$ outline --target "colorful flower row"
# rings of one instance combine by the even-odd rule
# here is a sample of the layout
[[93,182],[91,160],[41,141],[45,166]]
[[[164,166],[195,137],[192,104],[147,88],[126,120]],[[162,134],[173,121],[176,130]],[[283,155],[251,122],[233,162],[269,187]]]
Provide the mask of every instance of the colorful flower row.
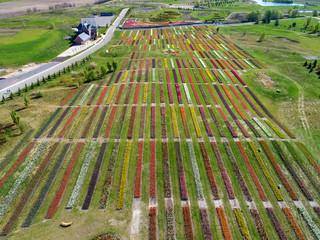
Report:
[[129,104],[131,92],[133,88],[133,84],[131,83],[129,83],[127,89],[127,93],[125,99],[124,104]]
[[205,208],[201,208],[200,210],[200,214],[202,226],[203,231],[204,235],[204,239],[207,240],[213,240],[213,235],[211,230],[211,226],[210,224],[208,210]]
[[252,216],[256,227],[260,237],[260,239],[264,240],[268,240],[269,238],[259,213],[257,209],[252,209],[251,207],[250,212]]
[[155,198],[156,196],[156,145],[155,141],[151,141],[150,144],[150,152],[151,150],[150,157],[150,189],[149,194],[151,198]]
[[128,139],[132,139],[133,135],[135,121],[136,113],[136,108],[138,107],[134,106],[133,105],[132,109],[130,121],[128,133],[127,137]]
[[246,224],[245,220],[241,211],[239,208],[234,208],[234,211],[237,221],[238,224],[242,235],[244,240],[245,239],[247,240],[251,239],[251,237],[249,233],[249,231]]
[[68,130],[69,126],[77,113],[79,111],[80,107],[78,105],[74,110],[71,115],[68,119],[63,128],[59,134],[59,136],[57,137],[61,138],[63,137],[67,130]]
[[34,146],[35,144],[35,142],[31,142],[28,146],[24,151],[13,165],[6,173],[2,178],[0,181],[0,189],[5,184],[6,180],[10,177],[12,173],[21,163],[26,157],[27,155]]
[[300,240],[306,239],[305,238],[305,237],[303,233],[297,223],[295,219],[294,218],[294,217],[289,208],[285,207],[283,208],[282,209],[292,228],[295,233],[297,238]]
[[320,168],[319,166],[309,152],[301,142],[297,141],[296,143],[295,141],[296,144],[300,149],[306,156],[310,162],[312,164],[319,174],[320,174]]
[[198,138],[201,138],[202,136],[202,135],[197,119],[193,106],[191,106],[189,107],[193,121],[197,135]]
[[134,197],[137,198],[141,197],[141,176],[142,172],[143,156],[143,146],[144,142],[143,141],[139,141],[137,157],[136,169],[135,182],[134,193]]
[[132,103],[137,104],[138,99],[139,97],[140,83],[137,83],[136,86],[136,90],[134,100],[134,102]]
[[104,88],[98,100],[97,105],[100,105],[103,99],[108,88],[108,86],[104,87]]
[[210,105],[208,108],[210,114],[217,129],[220,137],[225,137],[224,131],[223,130],[214,112],[213,111],[213,110]]
[[177,93],[178,99],[179,104],[182,104],[182,100],[181,93],[179,86],[179,85],[177,82],[175,85]]
[[76,202],[85,179],[89,166],[94,154],[94,152],[96,145],[97,142],[92,142],[89,147],[84,159],[79,173],[74,187],[71,194],[67,204],[65,209],[69,209],[73,208]]
[[97,96],[100,89],[100,87],[97,87],[93,93],[91,97],[87,103],[87,105],[92,105],[92,103],[96,96]]
[[166,110],[164,106],[163,106],[160,108],[161,112],[161,132],[162,138],[167,138],[167,134],[166,121]]
[[208,178],[211,189],[211,190],[213,194],[214,199],[219,199],[219,191],[216,183],[215,178],[210,160],[210,159],[207,152],[204,142],[199,142],[200,147],[204,162]]
[[63,120],[69,111],[70,111],[71,107],[69,105],[62,114],[56,121],[54,125],[49,132],[47,136],[47,138],[51,138],[55,131]]
[[71,144],[67,143],[64,147],[54,166],[51,171],[47,180],[45,184],[42,188],[39,195],[30,211],[29,212],[22,226],[23,227],[29,227],[32,223],[38,211],[42,205],[51,187],[54,180],[55,180],[56,176],[58,173],[68,151]]
[[128,107],[126,104],[125,106],[123,106],[122,112],[119,120],[118,127],[116,135],[117,136],[114,138],[119,139],[121,138],[121,134],[122,132],[123,126],[126,116],[126,114]]
[[59,186],[59,188],[53,200],[45,217],[47,219],[51,219],[59,204],[66,188],[72,173],[74,167],[80,153],[84,144],[83,142],[79,142],[69,162],[68,166],[66,170],[63,178]]
[[146,117],[146,106],[142,106],[141,115],[140,122],[139,137],[139,138],[143,138],[144,136],[145,119]]
[[231,240],[233,239],[231,233],[227,219],[224,211],[222,207],[218,207],[216,208],[219,219],[223,234],[225,240]]
[[225,167],[224,162],[223,160],[217,144],[216,142],[211,142],[212,148],[213,146],[214,153],[216,157],[220,171],[220,173],[223,179],[229,198],[230,199],[234,199],[235,197],[235,195],[233,187],[230,180],[229,176]]
[[188,206],[184,206],[182,207],[184,220],[185,234],[187,240],[191,240],[194,239],[194,235],[193,230],[192,221],[190,207]]
[[100,149],[95,165],[92,173],[91,178],[87,192],[82,206],[82,210],[88,210],[93,196],[96,185],[98,180],[101,167],[104,157],[107,145],[107,142],[103,142],[100,147]]
[[278,175],[282,181],[288,192],[291,198],[296,201],[298,200],[298,196],[296,194],[291,185],[285,176],[277,162],[273,156],[269,148],[265,142],[264,141],[260,141],[260,143],[267,155],[272,164]]
[[268,124],[271,129],[272,127],[272,129],[280,138],[284,139],[285,137],[271,122],[267,119],[263,120]]
[[151,108],[151,127],[150,132],[151,130],[150,134],[151,136],[149,137],[154,138],[155,138],[156,132],[156,108],[157,107],[153,106]]
[[256,174],[255,170],[254,170],[248,157],[243,146],[240,141],[235,142],[237,143],[239,150],[244,161],[252,179],[258,191],[262,201],[268,201],[268,197],[267,197],[265,192],[261,184],[259,179]]
[[1,233],[1,236],[6,236],[10,231],[19,217],[24,208],[33,192],[37,185],[43,173],[47,167],[52,158],[52,157],[56,150],[59,144],[59,142],[55,142],[53,146],[51,148],[49,152],[33,176],[31,181],[28,186],[15,209],[6,225],[4,227]]
[[174,214],[174,210],[172,206],[168,206],[167,208],[166,206],[166,239],[169,240],[174,240],[176,239],[175,234]]
[[174,131],[174,136],[175,138],[179,138],[179,135],[177,121],[175,111],[174,106],[170,106],[172,118],[173,129]]
[[280,222],[275,213],[273,208],[269,207],[267,207],[266,210],[268,214],[270,219],[273,224],[278,235],[281,240],[284,239],[288,239],[286,234]]
[[89,109],[89,106],[88,106],[84,107],[84,108],[77,122],[74,126],[71,133],[69,134],[69,138],[75,138],[76,135],[79,129],[81,124],[87,113]]
[[171,84],[169,83],[167,84],[169,96],[169,103],[172,104],[173,104],[173,98]]
[[156,90],[154,82],[152,85],[152,98],[151,96],[152,103],[155,103],[156,99]]
[[200,105],[201,105],[201,102],[195,87],[193,83],[189,84],[191,85],[194,95],[196,99],[197,104]]
[[123,208],[124,206],[124,202],[126,186],[128,170],[130,156],[131,144],[133,142],[129,141],[128,141],[126,146],[125,153],[124,157],[122,170],[121,177],[119,195],[117,205],[117,210],[119,210]]
[[143,103],[146,103],[147,101],[148,87],[148,83],[145,83],[144,88]]
[[248,142],[255,157],[260,167],[268,182],[270,186],[274,193],[274,194],[278,201],[283,201],[283,197],[279,190],[276,186],[273,180],[273,178],[270,174],[256,147],[252,141],[250,141]]
[[284,154],[284,153],[277,142],[273,140],[272,142],[275,147],[280,155],[287,168],[303,193],[308,200],[311,201],[314,199],[312,195],[305,184],[304,184],[302,180],[298,175],[294,168],[290,162]]
[[260,122],[258,118],[254,117],[251,119],[253,119],[255,123],[259,126],[268,137],[270,138],[274,137],[272,135],[266,127]]
[[213,135],[213,133],[208,121],[204,110],[203,106],[199,106],[199,108],[203,121],[207,131],[208,136],[212,137]]
[[120,88],[117,95],[115,102],[115,104],[119,104],[120,99],[124,88],[125,84],[120,84]]
[[198,86],[200,90],[201,94],[202,95],[206,105],[210,105],[209,99],[206,94],[202,85],[203,84],[199,84]]
[[244,179],[240,169],[238,165],[234,155],[228,142],[223,142],[226,152],[230,161],[236,177],[241,189],[241,190],[247,201],[252,201],[252,197],[248,187],[245,180]]
[[185,137],[187,138],[191,138],[189,128],[188,126],[186,117],[185,110],[183,106],[180,106],[180,110],[183,123],[185,132]]
[[181,200],[188,200],[188,195],[186,181],[184,169],[182,157],[181,152],[180,144],[179,142],[175,142],[175,149],[177,165],[178,173],[180,188]]
[[61,102],[60,106],[64,106],[67,101],[68,101],[77,89],[78,88],[74,88],[66,98]]
[[164,95],[164,91],[163,84],[160,84],[160,103],[164,103],[165,101]]
[[93,111],[83,132],[81,138],[86,138],[90,129],[94,119],[99,108],[100,107],[96,106]]
[[203,199],[204,197],[203,189],[200,176],[199,170],[195,154],[193,144],[192,142],[188,141],[187,143],[189,154],[193,176],[195,183],[196,190],[198,199]]
[[157,208],[155,207],[150,207],[149,214],[149,240],[156,240],[157,238]]
[[170,174],[170,164],[169,160],[168,143],[166,142],[162,142],[162,146],[163,164],[164,184],[164,194],[165,198],[171,198],[172,196],[172,190]]
[[104,138],[108,138],[111,130],[112,125],[114,121],[115,116],[117,111],[118,106],[114,106],[113,108],[110,116],[109,119],[106,130],[104,136]]
[[115,142],[113,148],[108,165],[105,181],[104,179],[104,185],[100,199],[99,204],[99,209],[105,209],[106,207],[107,201],[110,195],[110,191],[111,191],[113,177],[114,173],[114,169],[116,162],[119,148],[120,144],[119,142]]
[[298,207],[298,210],[299,212],[303,217],[305,221],[309,227],[316,238],[316,239],[320,239],[320,231],[319,229],[312,219],[307,211],[304,207]]

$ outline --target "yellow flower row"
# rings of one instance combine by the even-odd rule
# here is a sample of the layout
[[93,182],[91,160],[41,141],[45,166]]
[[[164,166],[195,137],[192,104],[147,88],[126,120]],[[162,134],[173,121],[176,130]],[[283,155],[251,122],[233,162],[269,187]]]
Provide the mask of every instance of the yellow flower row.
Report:
[[251,240],[251,239],[246,223],[242,213],[240,209],[239,208],[235,208],[234,211],[239,227],[243,237],[243,239],[250,240]]
[[116,85],[113,85],[113,86],[107,100],[106,104],[109,105],[112,99],[113,95],[115,91]]
[[264,120],[273,130],[280,138],[284,139],[285,137],[271,122],[267,119]]
[[83,111],[81,115],[73,129],[72,133],[71,133],[69,138],[74,138],[79,128],[82,121],[89,109],[89,106],[86,106]]
[[123,78],[122,82],[125,82],[128,75],[129,71],[127,70]]
[[127,176],[129,163],[131,146],[132,141],[128,141],[126,146],[122,169],[120,186],[119,195],[117,205],[117,209],[122,209],[124,205],[125,192],[126,188]]
[[179,138],[179,134],[178,129],[176,117],[174,106],[170,106],[171,110],[172,117],[172,121],[174,133],[174,136],[175,138]]
[[147,101],[148,88],[148,84],[147,82],[144,86],[144,90],[143,103],[146,103]]
[[191,113],[194,125],[196,130],[197,136],[199,138],[203,137],[202,136],[201,132],[196,116],[194,109],[191,105],[189,108],[190,108]]
[[250,141],[248,142],[254,154],[254,155],[258,162],[264,174],[276,197],[278,201],[283,201],[283,197],[278,189],[275,184],[272,177],[266,167],[255,145],[252,141]]

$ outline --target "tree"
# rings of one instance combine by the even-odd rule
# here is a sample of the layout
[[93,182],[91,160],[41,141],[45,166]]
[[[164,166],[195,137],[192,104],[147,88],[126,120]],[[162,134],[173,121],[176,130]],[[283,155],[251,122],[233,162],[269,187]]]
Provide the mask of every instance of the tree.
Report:
[[217,27],[216,31],[218,32],[216,33],[219,33],[220,27]]
[[263,42],[265,38],[265,33],[262,33],[258,41],[259,42]]
[[308,64],[306,60],[303,66],[307,66]]
[[293,22],[292,25],[292,27],[296,27],[296,22]]
[[100,67],[101,75],[104,76],[107,74],[107,71],[105,67],[103,66]]
[[20,122],[20,117],[18,116],[17,115],[16,111],[12,110],[12,112],[10,113],[12,120],[15,125],[19,126]]
[[18,90],[18,96],[21,96],[22,94],[22,92],[20,88]]
[[313,10],[313,16],[316,17],[318,16],[318,11],[317,10]]
[[117,63],[113,61],[112,64],[112,66],[114,73],[117,69]]
[[276,27],[279,26],[279,19],[276,19],[275,21],[275,25]]
[[43,81],[41,82],[46,83],[45,77],[43,75],[42,80]]
[[32,89],[34,89],[34,83],[32,81],[31,88]]
[[30,103],[30,102],[29,98],[25,96],[24,99],[24,103],[26,107],[27,109],[28,107]]
[[49,74],[47,77],[48,81],[50,81],[51,80],[51,76]]
[[304,25],[304,29],[307,29],[311,22],[312,18],[310,17],[309,17],[305,20]]
[[25,90],[24,88],[25,92],[28,92],[28,87],[26,83],[25,85]]
[[247,17],[247,21],[251,22],[255,22],[259,21],[260,13],[259,11],[253,11],[249,13],[248,13]]
[[109,72],[111,72],[112,67],[110,63],[111,62],[107,62],[107,67]]
[[40,86],[40,82],[38,78],[37,81],[37,86]]
[[314,60],[313,67],[316,67],[317,63],[317,60]]
[[12,100],[14,97],[14,95],[11,91],[9,98]]
[[4,102],[6,101],[4,96],[2,96],[2,104],[6,103]]

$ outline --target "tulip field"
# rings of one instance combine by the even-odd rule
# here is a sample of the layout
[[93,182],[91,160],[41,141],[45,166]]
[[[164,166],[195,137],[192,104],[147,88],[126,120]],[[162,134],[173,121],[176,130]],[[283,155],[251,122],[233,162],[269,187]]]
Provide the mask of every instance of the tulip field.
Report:
[[[105,232],[114,232],[124,239],[320,239],[319,203],[320,197],[320,167],[317,159],[307,149],[307,143],[300,140],[270,111],[248,85],[247,72],[261,72],[268,67],[262,62],[216,31],[214,27],[207,25],[154,29],[121,31],[108,48],[132,49],[116,57],[118,69],[99,82],[91,82],[71,91],[61,102],[54,113],[34,133],[31,142],[20,143],[20,150],[13,161],[1,163],[0,181],[1,193],[0,200],[1,236],[22,236],[32,229],[55,227],[55,231],[64,231],[57,227],[61,221],[73,221],[74,225],[64,230],[84,228],[87,235],[77,235],[74,239],[88,239]],[[99,220],[95,220],[95,215],[100,216]],[[99,230],[93,230],[99,224]]]

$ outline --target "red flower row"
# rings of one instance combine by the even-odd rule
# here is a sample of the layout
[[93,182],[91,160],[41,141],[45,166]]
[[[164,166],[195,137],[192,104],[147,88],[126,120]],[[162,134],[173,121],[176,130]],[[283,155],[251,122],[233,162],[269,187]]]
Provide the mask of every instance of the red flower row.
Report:
[[166,222],[167,238],[169,240],[173,240],[177,239],[175,237],[174,218],[174,210],[172,206],[168,206],[166,209]]
[[134,101],[134,102],[132,103],[137,104],[138,99],[139,97],[140,83],[137,83],[136,85],[136,89]]
[[149,191],[150,197],[156,197],[156,145],[155,141],[151,141],[150,144],[151,144],[150,149],[151,149],[150,160],[150,193]]
[[155,207],[151,207],[149,211],[149,240],[156,240],[157,238],[157,208]]
[[136,169],[135,182],[134,193],[134,197],[137,198],[141,197],[141,178],[143,159],[143,141],[139,141],[138,149],[137,160]]
[[213,194],[214,199],[219,199],[219,191],[216,182],[212,167],[209,156],[208,155],[204,142],[199,142],[205,166],[208,178],[210,184],[211,190]]
[[261,184],[259,179],[256,174],[246,153],[245,150],[240,141],[235,142],[237,143],[238,147],[243,158],[247,168],[256,187],[259,193],[262,200],[263,201],[268,201],[268,199],[264,190]]
[[160,84],[160,102],[163,103],[165,102],[164,93],[163,84]]
[[71,175],[75,164],[77,160],[82,148],[84,144],[83,142],[79,142],[73,155],[69,163],[61,183],[55,197],[52,202],[48,211],[45,217],[46,219],[50,219],[52,218],[55,211],[58,206],[66,188]]
[[217,144],[216,142],[211,142],[211,144],[213,148],[218,164],[220,171],[220,173],[223,179],[225,186],[226,189],[230,200],[235,198],[234,190],[230,180],[221,155]]
[[79,111],[80,107],[79,106],[75,108],[71,115],[68,119],[63,128],[59,134],[59,136],[57,137],[62,138],[68,129],[68,128],[72,121],[78,111]]
[[173,102],[173,98],[171,84],[169,83],[166,85],[168,86],[169,100],[170,104],[174,103]]
[[252,216],[254,221],[260,237],[260,239],[264,240],[268,240],[269,238],[264,226],[264,225],[258,211],[255,209],[250,209],[250,212]]
[[214,112],[213,113],[213,109],[210,107],[212,106],[208,107],[209,112],[218,131],[220,137],[225,137],[224,131],[223,130]]
[[180,187],[181,200],[188,200],[188,195],[186,182],[184,170],[183,164],[180,147],[180,143],[179,142],[175,142],[175,147],[176,157],[178,172]]
[[186,240],[190,240],[194,239],[194,236],[192,222],[190,208],[189,206],[184,206],[182,207],[183,211],[184,223],[185,229]]
[[93,121],[99,108],[100,107],[96,106],[93,111],[90,117],[84,130],[82,134],[81,138],[86,138],[87,136]]
[[166,121],[166,111],[165,107],[162,106],[161,109],[161,130],[162,138],[167,138],[167,134]]
[[183,106],[180,106],[180,110],[183,122],[185,133],[186,138],[191,138],[190,133],[188,126],[186,117],[185,110]]
[[130,123],[129,127],[128,134],[127,138],[130,139],[132,139],[133,135],[135,121],[136,113],[136,108],[138,107],[134,106],[132,108]]
[[152,95],[151,100],[152,98],[152,103],[155,103],[156,99],[156,92],[155,85],[153,82],[152,87]]
[[294,218],[294,217],[289,208],[285,207],[286,208],[282,208],[282,209],[288,220],[290,224],[298,239],[301,240],[305,239],[305,237],[303,233],[297,223],[295,219]]
[[60,106],[64,106],[66,102],[67,102],[77,89],[76,87],[75,89],[73,89],[70,93],[63,101],[60,105]]
[[225,240],[232,240],[232,237],[228,222],[224,211],[222,207],[217,207],[216,209],[217,211],[220,223],[224,237]]
[[125,85],[126,84],[121,84],[120,87],[118,94],[116,99],[115,104],[119,104],[119,103],[123,89]]
[[139,134],[139,138],[143,138],[144,136],[144,128],[145,124],[146,112],[146,106],[142,106],[141,114],[140,125]]
[[109,136],[111,129],[116,113],[118,106],[114,106],[110,117],[109,118],[109,119],[106,130],[104,136],[104,138],[110,137]]
[[198,105],[201,105],[201,101],[200,100],[197,92],[195,87],[193,83],[189,84],[191,85],[194,95],[196,99]]

